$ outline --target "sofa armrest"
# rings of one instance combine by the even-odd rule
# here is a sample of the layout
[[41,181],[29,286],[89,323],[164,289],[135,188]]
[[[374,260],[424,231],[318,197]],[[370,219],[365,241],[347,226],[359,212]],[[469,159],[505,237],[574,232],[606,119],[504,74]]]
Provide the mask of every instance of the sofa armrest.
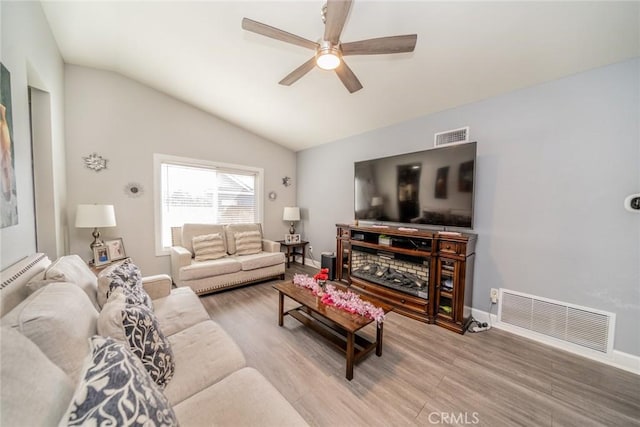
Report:
[[142,284],[144,289],[148,293],[152,300],[154,300],[168,296],[171,293],[172,281],[170,276],[165,274],[160,274],[158,275],[148,276],[142,278]]
[[266,239],[262,239],[262,250],[266,252],[280,252],[280,243],[270,240]]
[[172,246],[170,249],[171,273],[173,281],[178,285],[179,273],[181,268],[187,266],[191,264],[192,255],[189,250],[181,246]]

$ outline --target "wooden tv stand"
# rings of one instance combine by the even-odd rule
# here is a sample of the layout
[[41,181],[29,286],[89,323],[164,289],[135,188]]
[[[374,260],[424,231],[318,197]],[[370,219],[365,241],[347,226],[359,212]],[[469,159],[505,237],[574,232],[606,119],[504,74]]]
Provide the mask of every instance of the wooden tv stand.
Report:
[[393,306],[396,312],[426,323],[433,323],[461,334],[465,332],[470,320],[473,288],[473,269],[477,236],[471,233],[446,233],[430,230],[387,226],[337,224],[337,279],[349,285],[351,289],[365,295],[370,295]]

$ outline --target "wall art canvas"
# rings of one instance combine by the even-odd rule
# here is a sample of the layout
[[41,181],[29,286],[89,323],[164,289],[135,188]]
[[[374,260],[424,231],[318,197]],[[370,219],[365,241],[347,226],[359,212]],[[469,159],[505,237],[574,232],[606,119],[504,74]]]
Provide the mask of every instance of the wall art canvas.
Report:
[[13,131],[10,72],[0,62],[0,185],[1,189],[0,193],[0,212],[1,228],[12,226],[18,224],[17,193],[16,186]]

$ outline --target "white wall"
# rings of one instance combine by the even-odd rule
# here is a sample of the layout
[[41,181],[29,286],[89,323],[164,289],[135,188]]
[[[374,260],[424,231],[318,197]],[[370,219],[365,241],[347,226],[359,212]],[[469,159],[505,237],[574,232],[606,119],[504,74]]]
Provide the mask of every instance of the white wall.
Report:
[[4,268],[36,250],[33,186],[31,163],[31,149],[29,123],[28,86],[33,86],[49,93],[51,101],[51,150],[47,155],[52,166],[50,177],[54,193],[48,210],[54,229],[52,230],[57,251],[64,252],[64,205],[66,201],[66,188],[64,166],[64,65],[39,2],[9,2],[1,1],[0,5],[1,13],[1,44],[0,59],[11,74],[13,118],[13,141],[15,153],[19,223],[15,226],[0,229],[1,253],[0,268]]
[[[85,260],[92,258],[88,247],[91,240],[91,229],[74,229],[75,205],[83,203],[115,204],[117,227],[101,229],[102,237],[122,237],[127,253],[142,270],[145,275],[170,272],[169,256],[156,257],[154,245],[154,212],[153,153],[159,153],[263,168],[265,173],[264,198],[264,231],[267,238],[282,239],[288,227],[282,220],[283,207],[296,205],[296,156],[292,151],[232,125],[218,118],[118,74],[89,68],[67,65],[65,69],[66,96],[67,163],[70,252],[80,254]],[[82,158],[94,152],[108,159],[108,169],[96,173],[86,168]],[[145,190],[140,198],[130,198],[124,193],[125,186],[132,182],[140,183]],[[293,177],[293,185],[285,188],[281,183],[284,176]],[[270,201],[266,195],[272,190],[278,193],[277,201]]]
[[475,231],[479,235],[476,258],[473,307],[488,312],[490,287],[505,288],[617,313],[615,349],[640,356],[640,334],[636,331],[640,314],[640,215],[623,210],[624,196],[640,191],[640,77],[640,60],[636,59],[601,68],[338,141],[298,153],[298,204],[308,212],[304,226],[315,252],[335,250],[335,222],[353,222],[353,163],[360,160],[409,152],[432,147],[434,133],[469,125],[472,140],[478,141],[475,204]]

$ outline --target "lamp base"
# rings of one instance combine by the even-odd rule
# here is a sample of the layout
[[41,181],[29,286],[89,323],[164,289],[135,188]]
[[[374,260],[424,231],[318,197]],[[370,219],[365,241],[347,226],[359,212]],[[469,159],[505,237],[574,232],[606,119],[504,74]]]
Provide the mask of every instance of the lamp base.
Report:
[[294,222],[290,222],[290,225],[289,234],[295,234],[295,231]]
[[93,242],[90,245],[91,252],[93,253],[93,249],[96,247],[103,246],[104,242],[100,239],[100,233],[97,227],[93,229],[92,235],[94,238]]

